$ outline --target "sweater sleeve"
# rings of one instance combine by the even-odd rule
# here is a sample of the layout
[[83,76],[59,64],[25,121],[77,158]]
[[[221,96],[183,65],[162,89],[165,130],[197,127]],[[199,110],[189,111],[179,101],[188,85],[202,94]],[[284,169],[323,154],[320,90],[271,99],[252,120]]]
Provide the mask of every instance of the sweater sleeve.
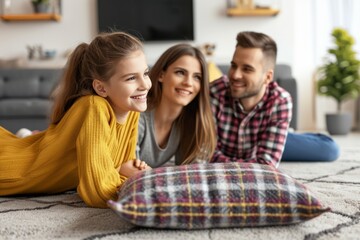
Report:
[[[120,146],[116,145],[117,141],[116,136],[116,120],[112,112],[110,105],[104,103],[100,104],[92,102],[86,111],[81,129],[80,129],[76,143],[77,152],[78,168],[79,182],[77,190],[82,199],[87,205],[97,207],[106,207],[107,200],[116,198],[117,188],[127,179],[120,175],[116,169],[116,160],[112,156],[115,148],[121,147],[125,150],[130,150],[135,151],[135,146]],[[120,164],[125,161],[130,159],[122,159]],[[125,155],[120,153],[119,156],[120,157]],[[138,134],[136,131],[131,134]]]

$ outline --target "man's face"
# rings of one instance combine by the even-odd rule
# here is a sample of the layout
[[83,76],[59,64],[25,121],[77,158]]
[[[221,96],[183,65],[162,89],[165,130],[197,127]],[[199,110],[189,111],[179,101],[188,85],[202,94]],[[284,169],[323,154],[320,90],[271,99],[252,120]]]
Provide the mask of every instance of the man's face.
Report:
[[263,53],[260,48],[243,48],[238,46],[235,51],[231,62],[231,66],[229,70],[228,75],[230,82],[231,93],[233,98],[238,98],[245,108],[251,108],[249,110],[260,101],[264,94],[267,86],[272,79],[273,71],[272,69],[269,70],[264,68],[267,66]]

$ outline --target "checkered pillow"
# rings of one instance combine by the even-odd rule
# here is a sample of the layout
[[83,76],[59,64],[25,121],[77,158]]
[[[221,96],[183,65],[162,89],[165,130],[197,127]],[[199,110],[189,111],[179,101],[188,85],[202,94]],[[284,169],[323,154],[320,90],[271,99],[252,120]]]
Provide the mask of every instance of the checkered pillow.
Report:
[[304,185],[288,175],[270,166],[250,163],[213,163],[211,164],[197,164],[169,167],[163,167],[142,172],[128,179],[119,192],[117,201],[109,201],[108,205],[123,219],[139,226],[162,228],[187,229],[200,229],[221,227],[240,227],[294,224],[311,219],[331,209],[324,208],[320,203]]

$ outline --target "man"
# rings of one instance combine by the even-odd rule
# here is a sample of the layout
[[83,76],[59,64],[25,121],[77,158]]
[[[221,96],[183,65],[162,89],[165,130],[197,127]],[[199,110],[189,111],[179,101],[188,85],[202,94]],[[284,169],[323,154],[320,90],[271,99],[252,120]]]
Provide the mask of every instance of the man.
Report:
[[212,162],[227,162],[231,161],[246,162],[255,162],[274,166],[278,168],[283,151],[292,114],[292,102],[290,94],[276,84],[278,83],[272,81],[275,67],[277,52],[277,47],[275,41],[265,34],[253,32],[240,32],[237,36],[237,42],[228,74],[212,82],[210,88],[210,93],[213,111],[216,123],[218,136],[218,141],[216,150],[212,158]]

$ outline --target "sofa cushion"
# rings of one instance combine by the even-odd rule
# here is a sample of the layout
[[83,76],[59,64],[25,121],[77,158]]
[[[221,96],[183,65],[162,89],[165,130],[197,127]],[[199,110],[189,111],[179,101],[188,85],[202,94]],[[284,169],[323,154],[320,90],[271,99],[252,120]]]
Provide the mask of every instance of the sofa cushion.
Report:
[[270,166],[251,163],[214,163],[210,164],[197,164],[158,168],[141,172],[127,180],[119,191],[117,201],[109,201],[108,205],[123,219],[139,226],[159,228],[194,229],[233,227],[246,227],[276,225],[285,225],[303,222],[330,210],[322,206],[317,198],[311,193],[307,187],[290,176]]
[[0,97],[5,98],[48,98],[51,92],[55,86],[61,76],[62,69],[18,69],[0,69],[0,84],[1,86]]
[[4,95],[4,81],[2,76],[0,76],[0,97],[1,99]]
[[22,118],[31,117],[48,117],[50,113],[52,104],[53,103],[46,99],[34,98],[23,99],[17,98],[7,98],[3,99],[0,99],[0,118],[9,118],[18,117]]
[[274,72],[274,77],[273,77],[275,81],[278,81],[278,79],[283,79],[292,78],[292,73],[290,65],[284,64],[276,64]]
[[3,97],[8,98],[24,98],[35,97],[39,97],[39,91],[40,83],[38,78],[34,76],[15,76],[13,77],[6,77],[4,80],[4,90]]

